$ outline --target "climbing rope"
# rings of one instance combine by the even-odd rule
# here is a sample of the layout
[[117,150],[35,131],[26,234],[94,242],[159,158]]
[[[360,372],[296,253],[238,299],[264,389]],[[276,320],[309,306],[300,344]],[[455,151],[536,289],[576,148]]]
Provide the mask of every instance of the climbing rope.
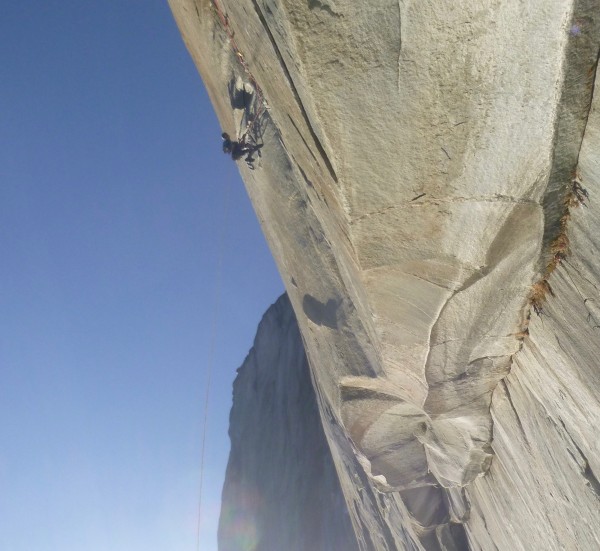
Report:
[[235,55],[247,76],[256,93],[256,103],[258,107],[253,117],[248,122],[244,131],[240,137],[240,142],[244,142],[249,135],[254,140],[253,132],[255,124],[267,108],[267,104],[261,87],[252,73],[247,63],[243,54],[239,48],[235,39],[235,33],[230,25],[228,16],[224,13],[217,0],[211,0],[211,4],[217,15],[223,29],[227,35],[232,49]]
[[223,257],[225,247],[226,235],[226,229],[228,225],[230,205],[230,192],[231,186],[229,181],[226,186],[223,208],[223,213],[220,219],[221,221],[220,235],[218,240],[217,263],[213,296],[214,300],[211,319],[211,325],[207,366],[206,385],[204,404],[201,450],[200,478],[199,485],[198,510],[196,537],[196,550],[200,551],[202,511],[202,501],[205,459],[206,437],[208,421],[209,402],[211,387],[217,331],[220,312]]
[[[211,387],[215,348],[220,307],[223,254],[225,243],[225,232],[228,224],[229,214],[229,207],[230,185],[226,185],[221,230],[219,239],[213,311],[212,315],[209,353],[207,366],[206,387],[204,405],[202,435],[198,509],[196,533],[196,550],[200,551],[202,515],[202,505],[206,441],[206,437],[208,422],[209,402]],[[262,89],[257,82],[235,40],[235,34],[229,23],[228,17],[221,8],[217,0],[210,0],[212,5],[225,32],[236,57],[241,65],[255,91],[255,103],[258,107],[253,116],[247,123],[246,127],[239,140],[242,144],[248,137],[255,141],[254,128],[256,123],[267,108],[267,104]]]

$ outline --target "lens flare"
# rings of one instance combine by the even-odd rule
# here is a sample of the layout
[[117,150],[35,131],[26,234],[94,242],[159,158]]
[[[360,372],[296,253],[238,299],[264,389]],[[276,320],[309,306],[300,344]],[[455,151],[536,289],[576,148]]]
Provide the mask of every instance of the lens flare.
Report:
[[247,488],[232,490],[232,494],[240,496],[236,504],[226,506],[222,509],[221,514],[219,532],[219,538],[220,542],[225,543],[224,548],[227,549],[231,548],[241,551],[257,551],[260,540],[259,527],[259,522],[262,505],[262,500],[257,492]]

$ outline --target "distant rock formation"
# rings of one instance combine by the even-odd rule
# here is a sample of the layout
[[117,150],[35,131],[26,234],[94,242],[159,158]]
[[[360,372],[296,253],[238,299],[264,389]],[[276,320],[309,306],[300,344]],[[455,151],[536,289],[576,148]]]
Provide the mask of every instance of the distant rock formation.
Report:
[[254,345],[235,379],[230,424],[231,450],[223,493],[219,533],[219,549],[223,551],[313,551],[317,550],[352,551],[358,548],[343,495],[323,429],[299,330],[289,301],[284,294],[268,311],[259,326]]
[[600,0],[533,0],[529,2],[401,0],[307,0],[169,0],[183,36],[203,78],[225,132],[252,137],[264,144],[254,169],[240,167],[249,194],[284,279],[302,334],[325,430],[360,549],[418,549],[547,550],[600,548],[600,449],[596,432],[600,415],[600,99],[594,94],[600,43]]

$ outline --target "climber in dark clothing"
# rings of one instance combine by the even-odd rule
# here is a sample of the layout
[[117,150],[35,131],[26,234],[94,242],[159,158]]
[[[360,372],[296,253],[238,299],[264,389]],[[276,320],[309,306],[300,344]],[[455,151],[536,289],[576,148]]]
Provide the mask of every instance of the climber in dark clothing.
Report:
[[233,141],[227,133],[222,133],[223,145],[223,152],[227,154],[231,154],[233,160],[237,161],[245,155],[247,155],[245,160],[251,168],[253,168],[252,164],[254,160],[251,155],[262,147],[262,144],[258,145],[247,144],[243,139],[238,141]]

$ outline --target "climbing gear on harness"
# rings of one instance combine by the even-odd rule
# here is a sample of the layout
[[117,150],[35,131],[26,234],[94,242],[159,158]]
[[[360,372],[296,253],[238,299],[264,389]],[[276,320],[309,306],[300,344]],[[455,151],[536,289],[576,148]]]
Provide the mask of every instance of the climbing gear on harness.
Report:
[[253,141],[256,147],[256,141],[254,132],[255,126],[261,117],[268,108],[262,89],[257,82],[235,40],[235,33],[230,25],[228,16],[222,10],[217,0],[211,0],[211,4],[215,11],[223,28],[227,35],[232,48],[235,55],[239,61],[248,77],[250,83],[254,88],[256,95],[255,105],[258,106],[255,112],[248,122],[244,131],[240,137],[239,142],[246,144]]
[[247,155],[245,160],[250,169],[254,169],[253,163],[254,161],[252,154],[256,152],[260,155],[260,150],[263,146],[263,144],[250,144],[243,141],[241,139],[237,141],[232,141],[228,133],[222,133],[223,145],[223,152],[227,154],[231,154],[233,160],[237,161],[245,155]]

